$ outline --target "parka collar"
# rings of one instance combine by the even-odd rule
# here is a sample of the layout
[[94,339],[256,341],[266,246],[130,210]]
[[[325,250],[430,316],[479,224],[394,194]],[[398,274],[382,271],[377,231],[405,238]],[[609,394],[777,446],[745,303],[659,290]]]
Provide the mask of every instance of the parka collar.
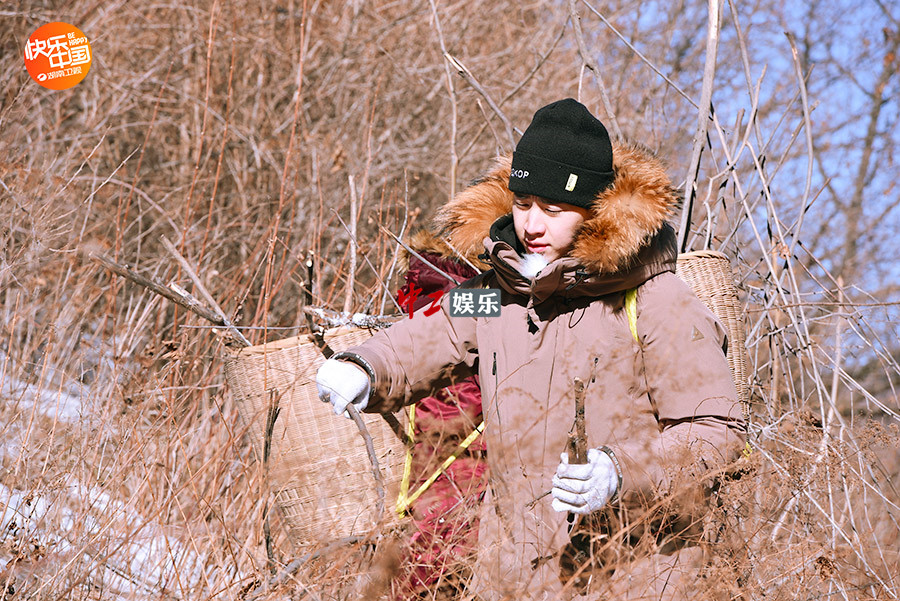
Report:
[[589,297],[598,297],[634,288],[653,276],[668,271],[674,271],[677,254],[675,232],[667,223],[642,247],[629,267],[612,273],[589,272],[574,256],[562,257],[550,263],[534,279],[524,276],[520,273],[523,260],[520,249],[514,248],[507,235],[503,235],[512,224],[509,215],[499,218],[492,228],[493,235],[486,237],[483,241],[487,256],[501,286],[509,292],[530,297],[532,305],[538,305],[552,297],[568,298]]
[[596,296],[634,287],[658,273],[673,269],[677,253],[673,230],[666,222],[677,203],[677,196],[661,163],[647,148],[617,141],[613,146],[614,181],[611,187],[598,194],[591,208],[591,212],[576,236],[572,253],[548,265],[533,281],[520,275],[517,268],[521,260],[515,239],[503,241],[504,236],[491,236],[492,227],[501,218],[511,213],[514,195],[508,188],[510,157],[500,157],[491,170],[440,209],[435,220],[438,231],[463,255],[473,259],[486,249],[488,260],[479,267],[495,269],[504,287],[519,293],[537,294],[540,299],[561,291],[568,297],[589,295]]

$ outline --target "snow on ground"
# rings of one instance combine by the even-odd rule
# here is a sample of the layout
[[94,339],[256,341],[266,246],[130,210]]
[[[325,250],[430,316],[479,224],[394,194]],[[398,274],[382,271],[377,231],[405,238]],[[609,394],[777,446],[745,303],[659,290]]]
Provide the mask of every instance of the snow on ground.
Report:
[[[92,585],[99,586],[121,598],[140,598],[165,592],[177,597],[180,590],[190,591],[202,582],[204,560],[176,538],[166,533],[166,528],[160,524],[146,520],[124,504],[114,500],[104,491],[74,482],[62,489],[39,495],[9,488],[0,483],[0,548],[11,553],[0,552],[0,573],[12,560],[16,553],[25,554],[39,547],[46,556],[43,561],[49,565],[58,562],[48,561],[53,555],[66,559],[65,563],[79,561],[86,567]],[[47,582],[53,579],[51,572],[42,578]]]
[[72,423],[82,418],[85,413],[85,396],[81,394],[74,394],[64,391],[61,387],[55,390],[28,384],[7,375],[0,384],[0,397],[7,403],[17,407],[24,412],[34,409],[45,416],[67,422]]
[[[47,568],[36,580],[27,581],[28,586],[66,587],[64,583],[55,580],[54,575],[62,569],[70,579],[75,574],[85,574],[94,590],[109,591],[103,598],[122,599],[147,598],[163,595],[177,597],[196,588],[204,579],[204,559],[183,543],[174,529],[144,517],[132,506],[115,499],[99,485],[80,483],[72,474],[62,474],[53,488],[35,491],[13,489],[0,482],[0,574],[12,573],[13,569],[28,562]],[[30,427],[35,415],[75,427],[76,431],[89,428],[101,406],[86,387],[40,386],[28,383],[4,373],[5,359],[0,352],[0,402],[6,421],[0,421],[0,456],[16,462],[22,450],[24,432],[29,431],[32,437],[41,435]]]
[[9,357],[0,350],[0,399],[4,403],[23,411],[35,410],[42,415],[62,421],[73,423],[85,415],[85,393],[84,388],[51,383],[53,378],[43,377],[38,385],[29,383],[11,375],[12,369]]

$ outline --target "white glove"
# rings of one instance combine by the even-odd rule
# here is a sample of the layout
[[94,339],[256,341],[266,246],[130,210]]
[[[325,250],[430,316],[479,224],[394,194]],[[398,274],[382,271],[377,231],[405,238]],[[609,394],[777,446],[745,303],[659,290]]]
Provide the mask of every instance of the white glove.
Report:
[[350,419],[350,415],[346,411],[348,404],[353,403],[357,410],[361,411],[367,406],[370,390],[370,382],[368,374],[361,368],[352,363],[334,359],[328,359],[318,370],[316,380],[319,398],[324,402],[330,402],[336,415],[343,414]]
[[617,469],[609,455],[600,449],[588,449],[588,464],[569,464],[567,453],[563,452],[560,457],[561,461],[552,480],[552,508],[558,512],[566,511],[577,514],[585,515],[602,508],[616,492],[619,478]]

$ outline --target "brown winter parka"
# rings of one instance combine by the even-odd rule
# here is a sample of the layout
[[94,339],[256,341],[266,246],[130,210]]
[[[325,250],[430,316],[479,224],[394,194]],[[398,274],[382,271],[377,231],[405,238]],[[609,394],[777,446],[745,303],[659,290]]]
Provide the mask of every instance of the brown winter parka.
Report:
[[[679,598],[678,589],[687,597],[687,585],[668,573],[682,544],[653,531],[650,542],[639,543],[650,530],[687,532],[690,528],[662,527],[649,510],[660,513],[660,500],[679,487],[707,491],[710,472],[737,458],[744,441],[745,426],[725,356],[726,336],[722,325],[674,273],[676,250],[673,230],[666,221],[677,201],[660,161],[638,146],[614,144],[615,183],[599,194],[568,255],[551,263],[532,280],[519,274],[521,244],[516,241],[510,213],[514,195],[508,190],[509,159],[500,159],[489,174],[442,207],[436,222],[454,248],[471,257],[482,246],[487,270],[462,287],[501,289],[501,315],[493,318],[449,317],[448,295],[443,297],[441,310],[427,317],[419,311],[341,356],[364,366],[375,379],[367,411],[390,412],[441,385],[472,372],[480,374],[490,483],[479,539],[478,591],[483,598],[549,599],[578,593],[560,566],[560,552],[569,540],[567,514],[553,512],[548,492],[574,419],[573,377],[586,381],[586,428],[589,447],[608,446],[619,460],[623,474],[622,486],[605,519],[617,520],[614,529],[630,544],[648,547],[642,557],[662,556],[661,568],[640,567],[637,581],[625,566],[639,555],[620,561],[613,578],[592,583],[593,590],[615,590],[618,598]],[[626,291],[636,289],[636,341],[624,307]],[[670,523],[693,519],[684,504],[664,509]]]

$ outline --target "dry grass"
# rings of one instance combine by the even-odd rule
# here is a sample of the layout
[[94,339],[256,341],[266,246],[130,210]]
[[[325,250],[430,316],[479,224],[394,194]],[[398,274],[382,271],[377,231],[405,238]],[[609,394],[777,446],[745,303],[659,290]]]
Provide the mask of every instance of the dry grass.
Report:
[[[398,287],[391,266],[397,246],[377,226],[397,232],[424,224],[438,205],[510,144],[506,124],[523,128],[535,107],[565,94],[580,95],[603,118],[600,86],[604,84],[624,133],[657,149],[676,173],[684,173],[697,111],[580,4],[588,47],[612,66],[602,83],[582,69],[566,3],[417,2],[335,2],[292,0],[278,4],[199,0],[177,3],[18,2],[0,7],[0,75],[6,84],[0,104],[0,511],[0,599],[340,599],[386,595],[404,559],[406,534],[383,531],[374,542],[296,548],[285,536],[262,475],[222,379],[222,340],[190,313],[102,271],[87,255],[100,252],[162,281],[193,287],[159,240],[166,235],[197,270],[210,292],[253,342],[291,336],[306,327],[302,307],[307,291],[317,305],[376,313],[392,311],[383,291]],[[828,222],[828,213],[803,212],[817,192],[804,193],[807,148],[793,142],[810,118],[795,95],[799,80],[790,78],[768,98],[752,97],[755,80],[726,88],[741,52],[733,33],[723,42],[722,91],[761,111],[753,124],[769,142],[764,163],[746,112],[733,130],[712,121],[695,210],[693,247],[719,246],[733,258],[747,309],[754,409],[752,470],[719,493],[720,542],[712,546],[711,598],[788,599],[895,599],[900,596],[897,361],[891,309],[859,293],[867,274],[845,283],[798,236]],[[95,57],[90,75],[70,92],[47,92],[29,80],[21,64],[22,43],[37,26],[58,19],[76,24],[90,37]],[[699,98],[702,46],[680,43],[702,32],[702,12],[686,8],[633,41],[692,98]],[[504,116],[495,115],[486,97],[444,65],[440,44],[467,68]],[[349,288],[351,198],[359,199],[354,286]],[[605,12],[617,26],[643,34],[627,17],[638,9],[623,1]],[[466,566],[447,566],[447,585],[422,597],[451,596]],[[270,590],[262,584],[296,558],[291,576]],[[306,257],[312,257],[317,277],[311,291],[305,287]]]

